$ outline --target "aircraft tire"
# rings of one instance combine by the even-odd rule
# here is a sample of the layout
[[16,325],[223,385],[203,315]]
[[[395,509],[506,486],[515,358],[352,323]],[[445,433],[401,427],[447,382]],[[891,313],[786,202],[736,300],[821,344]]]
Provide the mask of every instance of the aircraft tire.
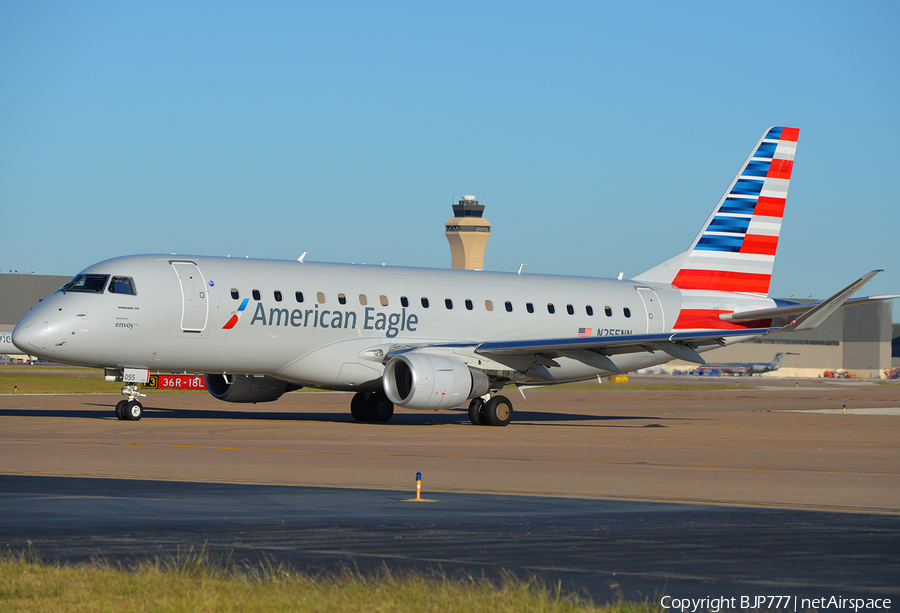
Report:
[[511,420],[513,412],[512,405],[509,399],[504,396],[499,395],[491,398],[484,406],[484,416],[488,425],[495,426],[505,426],[509,424]]
[[371,421],[378,423],[386,423],[391,419],[394,411],[394,406],[383,392],[373,392],[366,402],[366,409]]
[[142,418],[144,411],[142,404],[137,401],[127,401],[127,402],[123,409],[123,414],[127,420],[137,421]]
[[483,398],[478,397],[471,400],[468,409],[468,415],[472,424],[477,425],[485,425],[484,414],[484,408],[485,404]]
[[115,414],[118,420],[125,420],[124,408],[128,401],[124,399],[119,401],[116,405],[115,410]]
[[368,422],[373,420],[369,413],[367,405],[367,395],[361,392],[357,392],[353,397],[350,404],[350,409],[352,417],[359,422]]

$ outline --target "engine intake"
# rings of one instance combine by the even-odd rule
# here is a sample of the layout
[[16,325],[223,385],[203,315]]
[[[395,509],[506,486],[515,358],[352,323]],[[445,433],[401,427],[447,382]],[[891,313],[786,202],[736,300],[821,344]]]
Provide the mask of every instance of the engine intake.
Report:
[[484,373],[469,368],[465,363],[458,359],[412,352],[394,357],[386,365],[383,377],[384,390],[390,401],[399,406],[417,409],[427,409],[446,408],[458,406],[466,400],[486,394],[490,389],[490,381]]
[[292,391],[301,387],[281,380],[265,376],[208,374],[204,376],[206,388],[213,397],[223,401],[238,403],[248,403],[267,402],[276,400],[287,391]]

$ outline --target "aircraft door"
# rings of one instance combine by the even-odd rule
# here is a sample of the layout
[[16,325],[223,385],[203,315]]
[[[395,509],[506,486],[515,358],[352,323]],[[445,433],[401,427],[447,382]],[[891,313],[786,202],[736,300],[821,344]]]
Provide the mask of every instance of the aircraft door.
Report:
[[647,333],[657,333],[665,331],[664,315],[661,303],[659,297],[655,291],[649,288],[643,287],[636,288],[643,301],[647,314]]
[[183,310],[181,324],[181,331],[192,333],[200,333],[206,328],[208,317],[208,297],[205,282],[199,268],[194,262],[186,261],[170,261],[180,283],[183,301]]

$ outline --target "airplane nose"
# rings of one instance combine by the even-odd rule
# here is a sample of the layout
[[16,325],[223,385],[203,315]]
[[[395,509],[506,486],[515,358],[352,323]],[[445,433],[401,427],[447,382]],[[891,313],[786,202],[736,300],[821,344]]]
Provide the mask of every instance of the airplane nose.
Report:
[[12,337],[13,344],[22,352],[28,354],[32,354],[36,351],[44,351],[47,346],[47,340],[49,329],[48,323],[41,318],[32,316],[28,316],[17,324],[13,332]]

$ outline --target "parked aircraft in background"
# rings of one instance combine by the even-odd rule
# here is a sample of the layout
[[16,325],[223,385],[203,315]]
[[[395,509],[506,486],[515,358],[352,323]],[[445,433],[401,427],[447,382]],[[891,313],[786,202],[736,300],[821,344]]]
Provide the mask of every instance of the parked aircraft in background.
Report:
[[718,375],[722,374],[742,376],[750,376],[778,370],[785,355],[799,355],[794,353],[784,352],[778,352],[771,363],[709,363],[696,369],[697,375]]
[[[420,410],[456,407],[468,400],[471,423],[504,426],[512,418],[512,402],[498,392],[506,385],[533,386],[581,380],[627,372],[680,359],[703,365],[702,351],[770,333],[814,328],[879,271],[870,272],[821,303],[800,305],[767,297],[798,136],[796,128],[774,127],[765,131],[686,252],[631,280],[319,263],[169,255],[138,255],[111,259],[88,267],[22,318],[13,333],[13,343],[26,353],[61,362],[105,368],[108,379],[126,382],[116,414],[120,419],[140,419],[143,413],[138,386],[151,372],[204,374],[208,391],[219,400],[251,403],[269,401],[302,386],[355,392],[349,409],[357,421],[387,422],[397,406]],[[772,318],[786,318],[787,325],[772,329]]]

